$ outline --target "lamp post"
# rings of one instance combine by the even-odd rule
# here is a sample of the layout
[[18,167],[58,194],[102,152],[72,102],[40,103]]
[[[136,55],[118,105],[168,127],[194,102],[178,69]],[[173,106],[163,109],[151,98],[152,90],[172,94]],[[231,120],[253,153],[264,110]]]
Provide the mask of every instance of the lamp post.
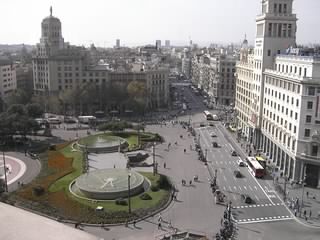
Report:
[[287,197],[286,188],[287,182],[287,178],[288,177],[284,176],[284,199],[283,199],[285,203]]
[[131,200],[130,189],[131,191],[130,186],[130,182],[131,174],[129,171],[128,176],[128,213],[131,214]]
[[208,149],[205,149],[205,162],[207,162],[207,155]]
[[[5,157],[4,150],[2,151],[3,157],[3,162],[4,166],[3,164],[4,171],[5,181],[5,192],[8,192],[7,176],[6,169],[6,162]],[[4,144],[3,145],[4,147]]]
[[303,170],[303,179],[301,180],[302,182],[302,193],[301,204],[301,208],[303,208],[304,200],[304,185],[305,187],[306,176],[305,171],[306,165],[304,165]]
[[156,168],[155,153],[155,142],[153,145],[153,173],[154,177],[156,173]]

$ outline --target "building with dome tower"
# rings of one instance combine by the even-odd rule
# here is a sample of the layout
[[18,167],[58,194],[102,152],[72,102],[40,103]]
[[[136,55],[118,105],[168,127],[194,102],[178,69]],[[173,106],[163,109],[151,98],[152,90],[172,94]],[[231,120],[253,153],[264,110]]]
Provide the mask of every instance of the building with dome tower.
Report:
[[304,49],[295,48],[296,44],[296,15],[292,13],[293,0],[262,0],[262,13],[256,17],[256,34],[255,45],[253,49],[248,48],[246,39],[242,47],[240,59],[237,63],[236,98],[237,125],[239,130],[239,134],[245,138],[251,147],[267,157],[275,169],[282,175],[293,181],[299,182],[304,181],[311,186],[320,187],[320,60],[320,56]]
[[169,89],[169,85],[168,81],[169,75],[169,70],[161,66],[149,66],[143,62],[138,64],[140,67],[136,67],[137,64],[123,67],[120,69],[113,69],[108,65],[96,58],[96,56],[92,56],[94,45],[88,50],[83,47],[73,46],[65,42],[62,35],[62,26],[60,20],[52,15],[52,8],[50,8],[50,15],[42,20],[41,27],[41,35],[40,42],[36,47],[36,52],[33,58],[33,77],[34,93],[41,95],[54,95],[67,90],[73,90],[88,84],[94,84],[97,88],[103,84],[111,84],[115,83],[119,86],[127,87],[130,82],[135,81],[140,81],[144,83],[146,87],[146,93],[147,99],[145,103],[146,109],[150,109],[166,107],[168,103]]

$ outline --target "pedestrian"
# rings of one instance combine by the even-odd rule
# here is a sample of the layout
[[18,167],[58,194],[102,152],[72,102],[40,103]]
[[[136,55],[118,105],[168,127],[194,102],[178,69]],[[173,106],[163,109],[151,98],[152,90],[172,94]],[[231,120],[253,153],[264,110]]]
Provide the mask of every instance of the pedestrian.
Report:
[[184,153],[186,153],[186,149],[184,149]]
[[158,225],[158,229],[159,229],[163,228],[161,226],[161,222],[159,222]]
[[312,213],[311,209],[309,213],[309,217],[311,220]]
[[308,211],[304,210],[303,214],[306,218],[307,213],[307,212]]
[[306,195],[308,199],[309,197],[309,192],[307,190]]
[[190,180],[189,183],[189,185],[192,185],[192,180]]
[[136,220],[134,218],[133,222],[133,226],[136,227]]
[[164,167],[166,170],[166,162],[164,162]]
[[162,217],[161,212],[158,217],[158,222],[161,223],[162,219]]
[[294,209],[294,214],[296,218],[297,215],[297,209]]

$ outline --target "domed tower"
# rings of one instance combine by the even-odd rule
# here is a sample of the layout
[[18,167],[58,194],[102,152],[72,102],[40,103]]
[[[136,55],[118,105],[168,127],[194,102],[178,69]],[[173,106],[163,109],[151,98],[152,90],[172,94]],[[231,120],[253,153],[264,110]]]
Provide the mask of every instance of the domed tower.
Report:
[[246,34],[245,37],[241,47],[240,54],[240,61],[243,62],[247,62],[248,56],[248,42],[246,38]]
[[50,16],[44,18],[41,24],[41,36],[40,43],[42,46],[46,46],[50,48],[45,50],[47,51],[45,52],[49,55],[50,55],[56,51],[56,50],[61,49],[64,47],[64,40],[62,36],[61,25],[61,23],[59,19],[53,16],[52,15],[52,7],[50,7]]

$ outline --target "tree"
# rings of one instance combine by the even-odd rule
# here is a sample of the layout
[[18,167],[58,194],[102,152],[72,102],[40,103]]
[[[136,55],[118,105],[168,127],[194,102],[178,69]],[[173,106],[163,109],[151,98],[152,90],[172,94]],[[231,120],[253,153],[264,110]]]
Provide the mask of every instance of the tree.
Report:
[[8,105],[9,106],[15,104],[25,104],[29,103],[31,98],[32,94],[27,92],[27,91],[21,89],[17,89],[17,90],[13,92],[6,98],[6,102]]
[[40,118],[43,114],[44,112],[40,105],[37,103],[31,103],[26,106],[27,113],[29,117],[34,118]]

